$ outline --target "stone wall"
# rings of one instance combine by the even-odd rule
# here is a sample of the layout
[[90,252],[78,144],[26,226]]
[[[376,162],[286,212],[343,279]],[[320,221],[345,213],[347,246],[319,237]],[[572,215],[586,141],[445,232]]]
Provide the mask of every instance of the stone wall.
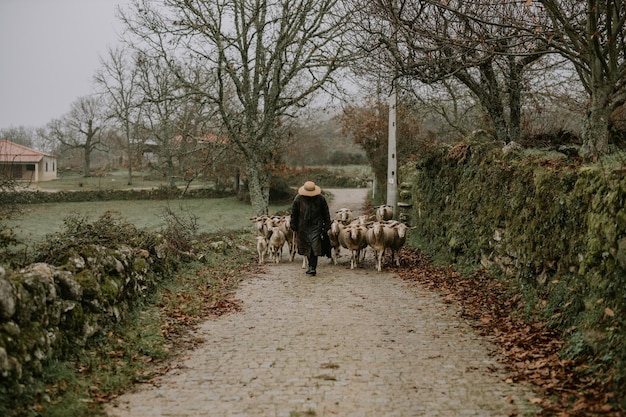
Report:
[[35,263],[17,271],[7,271],[0,266],[0,380],[7,390],[39,376],[44,361],[52,357],[62,357],[78,345],[84,345],[92,336],[125,317],[133,305],[147,296],[172,265],[165,239],[157,237],[151,240],[151,247],[138,248],[127,246],[108,247],[92,244],[83,246],[68,254],[63,264],[56,266],[45,263]]
[[615,163],[612,168],[600,165],[586,166],[562,153],[532,154],[515,147],[491,141],[469,140],[454,146],[441,146],[427,150],[418,162],[402,167],[400,174],[402,182],[411,185],[410,192],[405,192],[404,201],[411,203],[410,224],[416,227],[411,236],[413,243],[440,262],[489,267],[495,270],[500,269],[515,278],[520,294],[528,300],[528,310],[562,332],[567,342],[562,354],[569,357],[584,358],[588,365],[613,384],[623,400],[626,389],[626,329],[624,321],[626,314],[626,168]]

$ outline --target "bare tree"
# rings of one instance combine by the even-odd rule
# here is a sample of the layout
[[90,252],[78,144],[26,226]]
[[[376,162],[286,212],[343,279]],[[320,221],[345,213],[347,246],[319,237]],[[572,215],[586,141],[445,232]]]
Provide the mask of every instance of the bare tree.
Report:
[[[245,163],[252,204],[258,215],[268,212],[271,170],[280,158],[285,138],[284,129],[286,118],[294,116],[298,108],[307,104],[317,92],[328,88],[335,81],[334,76],[350,56],[342,37],[348,28],[338,0],[165,0],[159,9],[154,8],[149,1],[137,0],[133,4],[133,11],[122,15],[123,19],[144,48],[149,47],[163,56],[177,75],[199,99],[216,106],[222,128],[232,142],[239,150]],[[202,78],[187,79],[186,67],[203,68]]]
[[0,129],[0,139],[6,139],[14,143],[15,143],[30,147],[33,147],[33,140],[36,136],[35,129],[22,126],[10,126],[10,128]]
[[[534,11],[535,17],[526,24],[528,33],[538,37],[550,48],[572,62],[589,97],[587,112],[583,134],[584,144],[583,149],[586,156],[592,160],[609,152],[610,115],[626,102],[626,16],[626,5],[623,0],[528,0],[525,7]],[[546,14],[549,19],[541,19],[542,12]]]
[[95,80],[101,90],[111,117],[119,124],[124,137],[128,164],[128,185],[132,185],[133,162],[134,158],[133,145],[133,136],[140,117],[140,107],[138,102],[137,83],[137,67],[134,62],[128,60],[128,55],[132,52],[124,48],[108,49],[108,59],[101,59],[101,69],[96,73]]
[[159,58],[154,58],[141,53],[137,60],[138,76],[138,87],[141,98],[141,125],[144,132],[143,137],[156,143],[155,152],[158,156],[158,167],[169,181],[170,187],[175,187],[178,174],[176,163],[177,155],[185,144],[179,131],[178,120],[180,107],[178,82],[175,76]]
[[470,90],[488,115],[497,139],[507,141],[519,139],[524,86],[524,72],[546,54],[547,46],[516,27],[515,23],[528,11],[519,7],[519,3],[502,0],[463,1],[459,0],[442,1],[434,0],[370,0],[356,3],[354,17],[361,28],[355,40],[376,62],[370,60],[368,68],[373,68],[376,73],[387,72],[391,78],[408,77],[429,84],[439,83],[447,79],[453,78]]
[[55,119],[50,122],[47,127],[47,136],[49,140],[59,143],[67,147],[75,149],[79,149],[83,151],[83,174],[86,178],[91,176],[91,154],[98,149],[102,150],[106,149],[104,132],[105,124],[107,118],[103,104],[103,99],[99,96],[83,96],[74,101],[71,106],[71,110],[60,119]]

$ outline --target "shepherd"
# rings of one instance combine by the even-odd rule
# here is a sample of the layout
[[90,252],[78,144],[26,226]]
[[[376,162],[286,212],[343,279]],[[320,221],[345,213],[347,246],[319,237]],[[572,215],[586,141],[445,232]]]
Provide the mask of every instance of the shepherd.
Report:
[[298,194],[294,199],[291,212],[291,225],[293,229],[297,233],[298,253],[306,257],[308,261],[308,269],[305,273],[315,277],[318,260],[318,256],[324,256],[331,257],[330,245],[328,231],[331,226],[329,208],[325,198],[322,194],[321,188],[312,181],[306,181],[303,186],[298,189]]

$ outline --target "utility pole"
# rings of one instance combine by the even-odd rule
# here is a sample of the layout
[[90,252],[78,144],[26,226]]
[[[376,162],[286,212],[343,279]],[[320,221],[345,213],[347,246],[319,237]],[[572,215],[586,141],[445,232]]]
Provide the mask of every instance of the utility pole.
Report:
[[397,207],[397,176],[396,139],[397,111],[396,107],[397,101],[397,92],[394,80],[389,100],[389,111],[388,134],[388,159],[387,182],[387,205],[393,207],[394,217],[396,217]]

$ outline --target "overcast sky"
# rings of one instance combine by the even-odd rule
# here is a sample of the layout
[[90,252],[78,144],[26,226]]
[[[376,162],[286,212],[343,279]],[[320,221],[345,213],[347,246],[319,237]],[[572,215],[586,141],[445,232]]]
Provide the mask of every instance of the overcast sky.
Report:
[[93,78],[99,65],[99,56],[106,57],[108,47],[117,45],[117,33],[122,29],[115,17],[117,5],[129,4],[129,0],[0,0],[0,129],[12,126],[40,127],[68,112],[72,102],[81,96],[91,94],[94,85]]

